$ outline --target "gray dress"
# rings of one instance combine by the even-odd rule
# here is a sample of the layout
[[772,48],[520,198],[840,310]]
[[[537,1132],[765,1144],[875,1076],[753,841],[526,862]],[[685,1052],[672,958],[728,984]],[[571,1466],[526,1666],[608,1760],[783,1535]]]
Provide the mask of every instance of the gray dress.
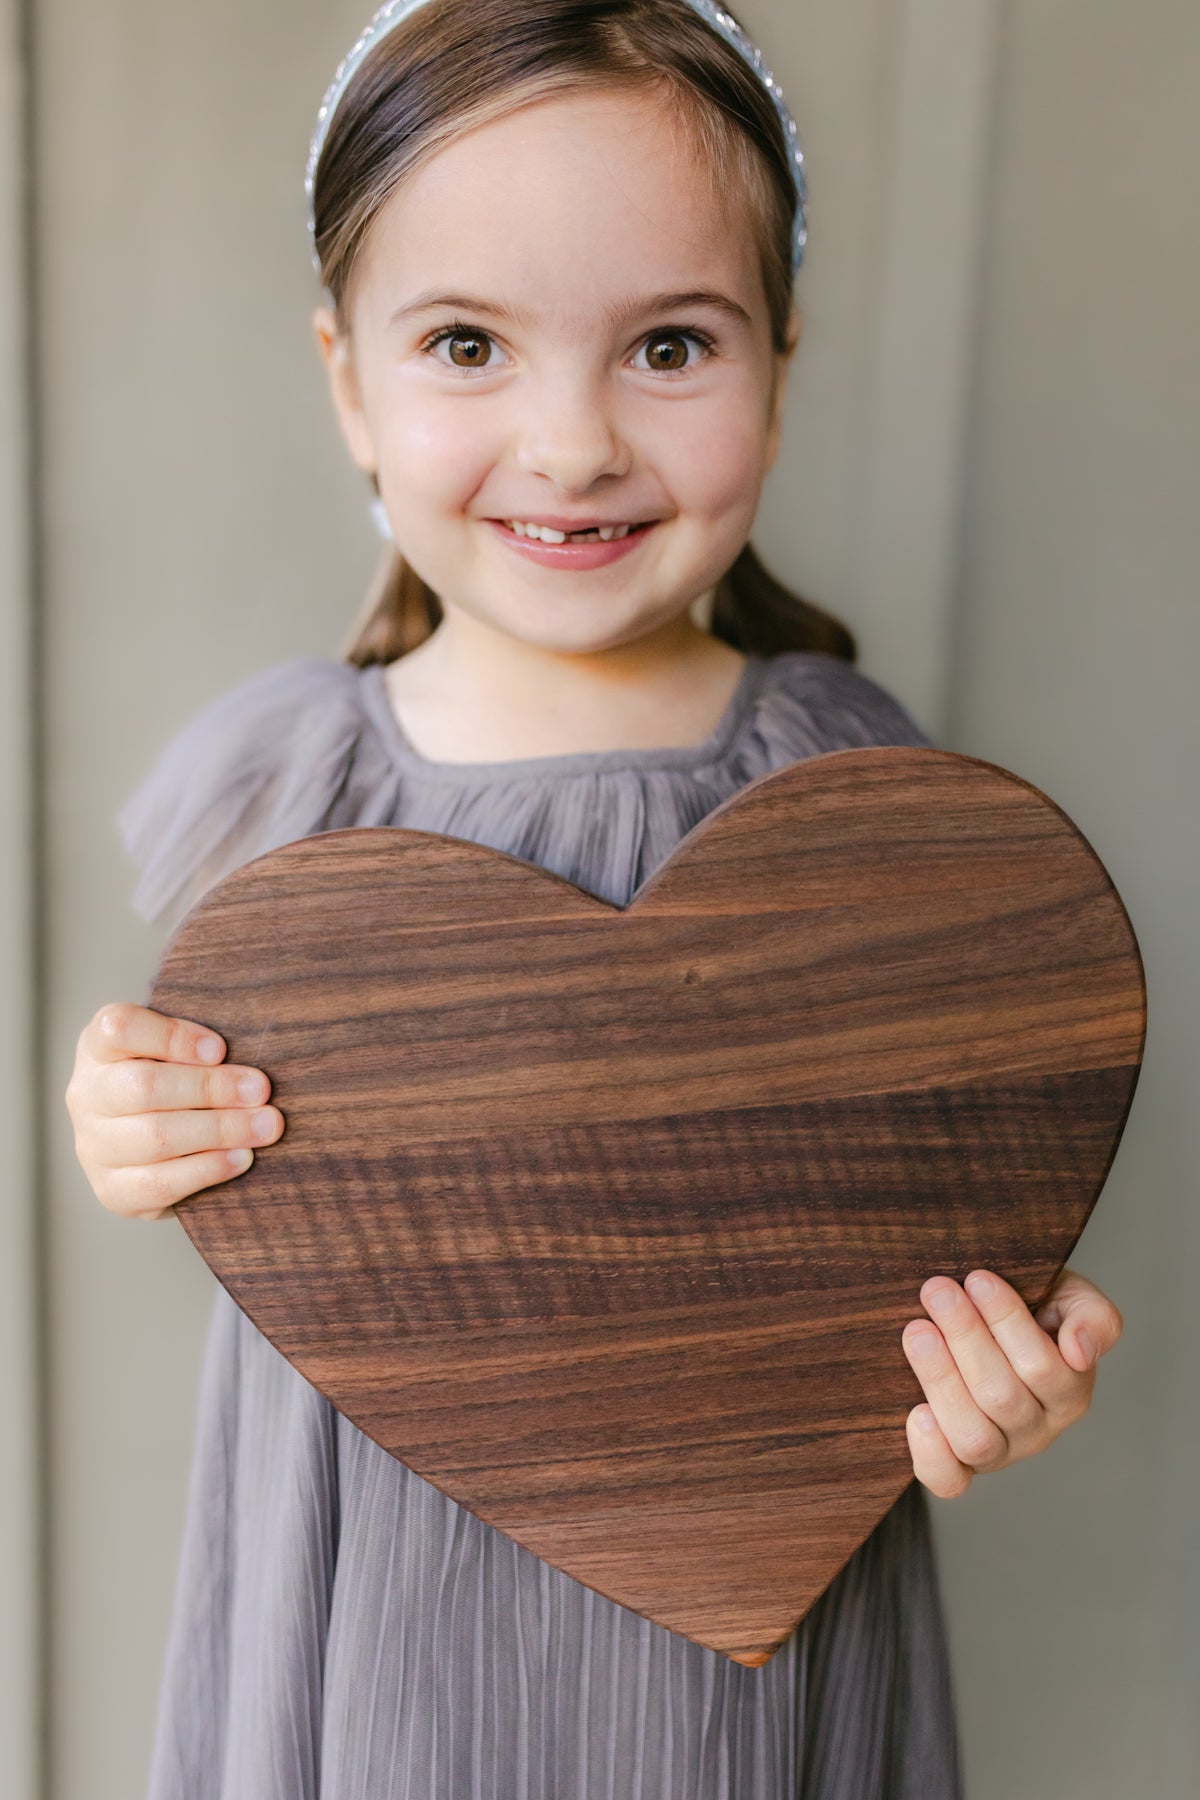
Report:
[[[218,1285],[206,1349],[181,1561],[161,1689],[148,1800],[959,1800],[961,1783],[950,1679],[925,1490],[914,1481],[774,1658],[759,1670],[737,1665],[597,1595],[479,1521],[367,1439],[285,1361]],[[573,753],[481,764],[432,763],[410,746],[391,710],[380,668],[299,658],[264,669],[207,707],[174,738],[119,814],[120,833],[140,873],[132,901],[141,915],[175,924],[208,886],[242,861],[292,839],[345,826],[410,826],[475,840],[535,862],[622,906],[698,820],[748,782],[783,764],[840,747],[929,742],[898,702],[852,666],[818,652],[748,659],[725,715],[701,746]]]

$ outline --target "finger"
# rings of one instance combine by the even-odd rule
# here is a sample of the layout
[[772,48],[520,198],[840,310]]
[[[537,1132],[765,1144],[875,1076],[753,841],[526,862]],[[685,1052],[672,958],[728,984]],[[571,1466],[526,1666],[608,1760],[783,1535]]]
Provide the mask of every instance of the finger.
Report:
[[1092,1367],[1099,1358],[1113,1349],[1123,1333],[1124,1321],[1118,1308],[1098,1287],[1073,1269],[1063,1269],[1045,1301],[1035,1315],[1037,1322],[1056,1340],[1060,1353],[1073,1369],[1082,1372]]
[[102,1203],[111,1211],[128,1218],[161,1219],[181,1200],[232,1179],[246,1171],[253,1163],[253,1150],[243,1148],[235,1151],[211,1151],[160,1163],[111,1171],[110,1177],[97,1191]]
[[1039,1325],[1016,1290],[993,1271],[974,1270],[966,1278],[966,1285],[988,1327],[1016,1372],[1047,1413],[1059,1418],[1078,1417],[1086,1410],[1095,1376],[1075,1369],[1063,1359],[1058,1343]]
[[999,1426],[1010,1445],[1039,1431],[1044,1423],[1043,1406],[1017,1371],[970,1294],[949,1277],[934,1277],[923,1284],[920,1298],[934,1320],[977,1407]]
[[1001,1466],[1007,1457],[1008,1443],[1005,1433],[975,1402],[938,1328],[923,1319],[906,1325],[902,1340],[908,1359],[920,1382],[939,1425],[956,1457],[975,1471]]
[[111,1167],[123,1168],[158,1163],[211,1150],[263,1145],[276,1141],[284,1129],[284,1119],[278,1108],[270,1106],[259,1109],[217,1109],[153,1112],[112,1119],[107,1126],[101,1156]]
[[97,1070],[91,1088],[95,1109],[108,1117],[181,1109],[226,1108],[263,1105],[270,1097],[271,1083],[263,1071],[228,1063],[211,1068],[133,1058]]
[[967,1490],[975,1472],[955,1456],[929,1404],[921,1404],[911,1410],[906,1421],[907,1436],[915,1474],[933,1493],[944,1498],[956,1498]]
[[227,1047],[220,1035],[193,1021],[172,1017],[129,1002],[117,1002],[101,1008],[83,1033],[83,1047],[96,1061],[111,1062],[133,1057],[149,1057],[167,1061],[211,1066],[223,1061]]

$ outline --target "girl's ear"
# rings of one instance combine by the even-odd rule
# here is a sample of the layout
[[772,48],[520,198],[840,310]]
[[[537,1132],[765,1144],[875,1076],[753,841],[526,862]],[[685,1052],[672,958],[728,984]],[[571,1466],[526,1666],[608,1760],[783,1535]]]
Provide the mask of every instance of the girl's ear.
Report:
[[332,308],[322,305],[313,314],[313,324],[317,345],[329,379],[332,399],[343,437],[353,459],[360,469],[369,474],[376,474],[377,460],[362,403],[350,338],[341,330]]
[[766,451],[766,469],[771,469],[777,457],[782,436],[784,402],[790,365],[802,333],[803,319],[798,307],[793,305],[789,317],[785,336],[786,350],[775,358]]

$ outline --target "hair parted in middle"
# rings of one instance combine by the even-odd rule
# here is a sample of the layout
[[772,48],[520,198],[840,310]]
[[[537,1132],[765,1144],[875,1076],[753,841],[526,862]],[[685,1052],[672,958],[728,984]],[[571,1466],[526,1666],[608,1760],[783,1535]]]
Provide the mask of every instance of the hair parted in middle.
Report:
[[[797,195],[788,146],[773,100],[740,55],[683,0],[429,0],[380,42],[357,70],[334,114],[314,178],[314,240],[322,278],[340,327],[345,332],[355,268],[377,213],[403,182],[450,142],[529,103],[581,88],[639,90],[663,103],[719,195],[737,194],[758,250],[773,349],[783,354],[793,295],[793,232]],[[770,574],[748,543],[717,586],[710,630],[734,648],[767,656],[789,650],[818,650],[853,661],[857,650],[851,632],[832,615],[793,594]],[[346,655],[359,667],[400,657],[428,638],[443,616],[439,599],[395,547],[387,547]]]

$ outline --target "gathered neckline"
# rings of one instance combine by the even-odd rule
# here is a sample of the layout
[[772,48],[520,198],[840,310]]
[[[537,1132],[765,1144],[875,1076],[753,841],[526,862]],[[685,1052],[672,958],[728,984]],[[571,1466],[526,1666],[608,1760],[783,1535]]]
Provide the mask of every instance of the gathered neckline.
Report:
[[405,770],[429,780],[477,783],[498,779],[611,772],[628,769],[688,769],[713,762],[729,749],[752,710],[773,659],[749,652],[729,701],[713,729],[701,743],[689,746],[669,746],[588,751],[572,751],[481,762],[451,762],[427,758],[409,741],[391,704],[382,663],[372,663],[358,671],[364,703],[395,761]]

